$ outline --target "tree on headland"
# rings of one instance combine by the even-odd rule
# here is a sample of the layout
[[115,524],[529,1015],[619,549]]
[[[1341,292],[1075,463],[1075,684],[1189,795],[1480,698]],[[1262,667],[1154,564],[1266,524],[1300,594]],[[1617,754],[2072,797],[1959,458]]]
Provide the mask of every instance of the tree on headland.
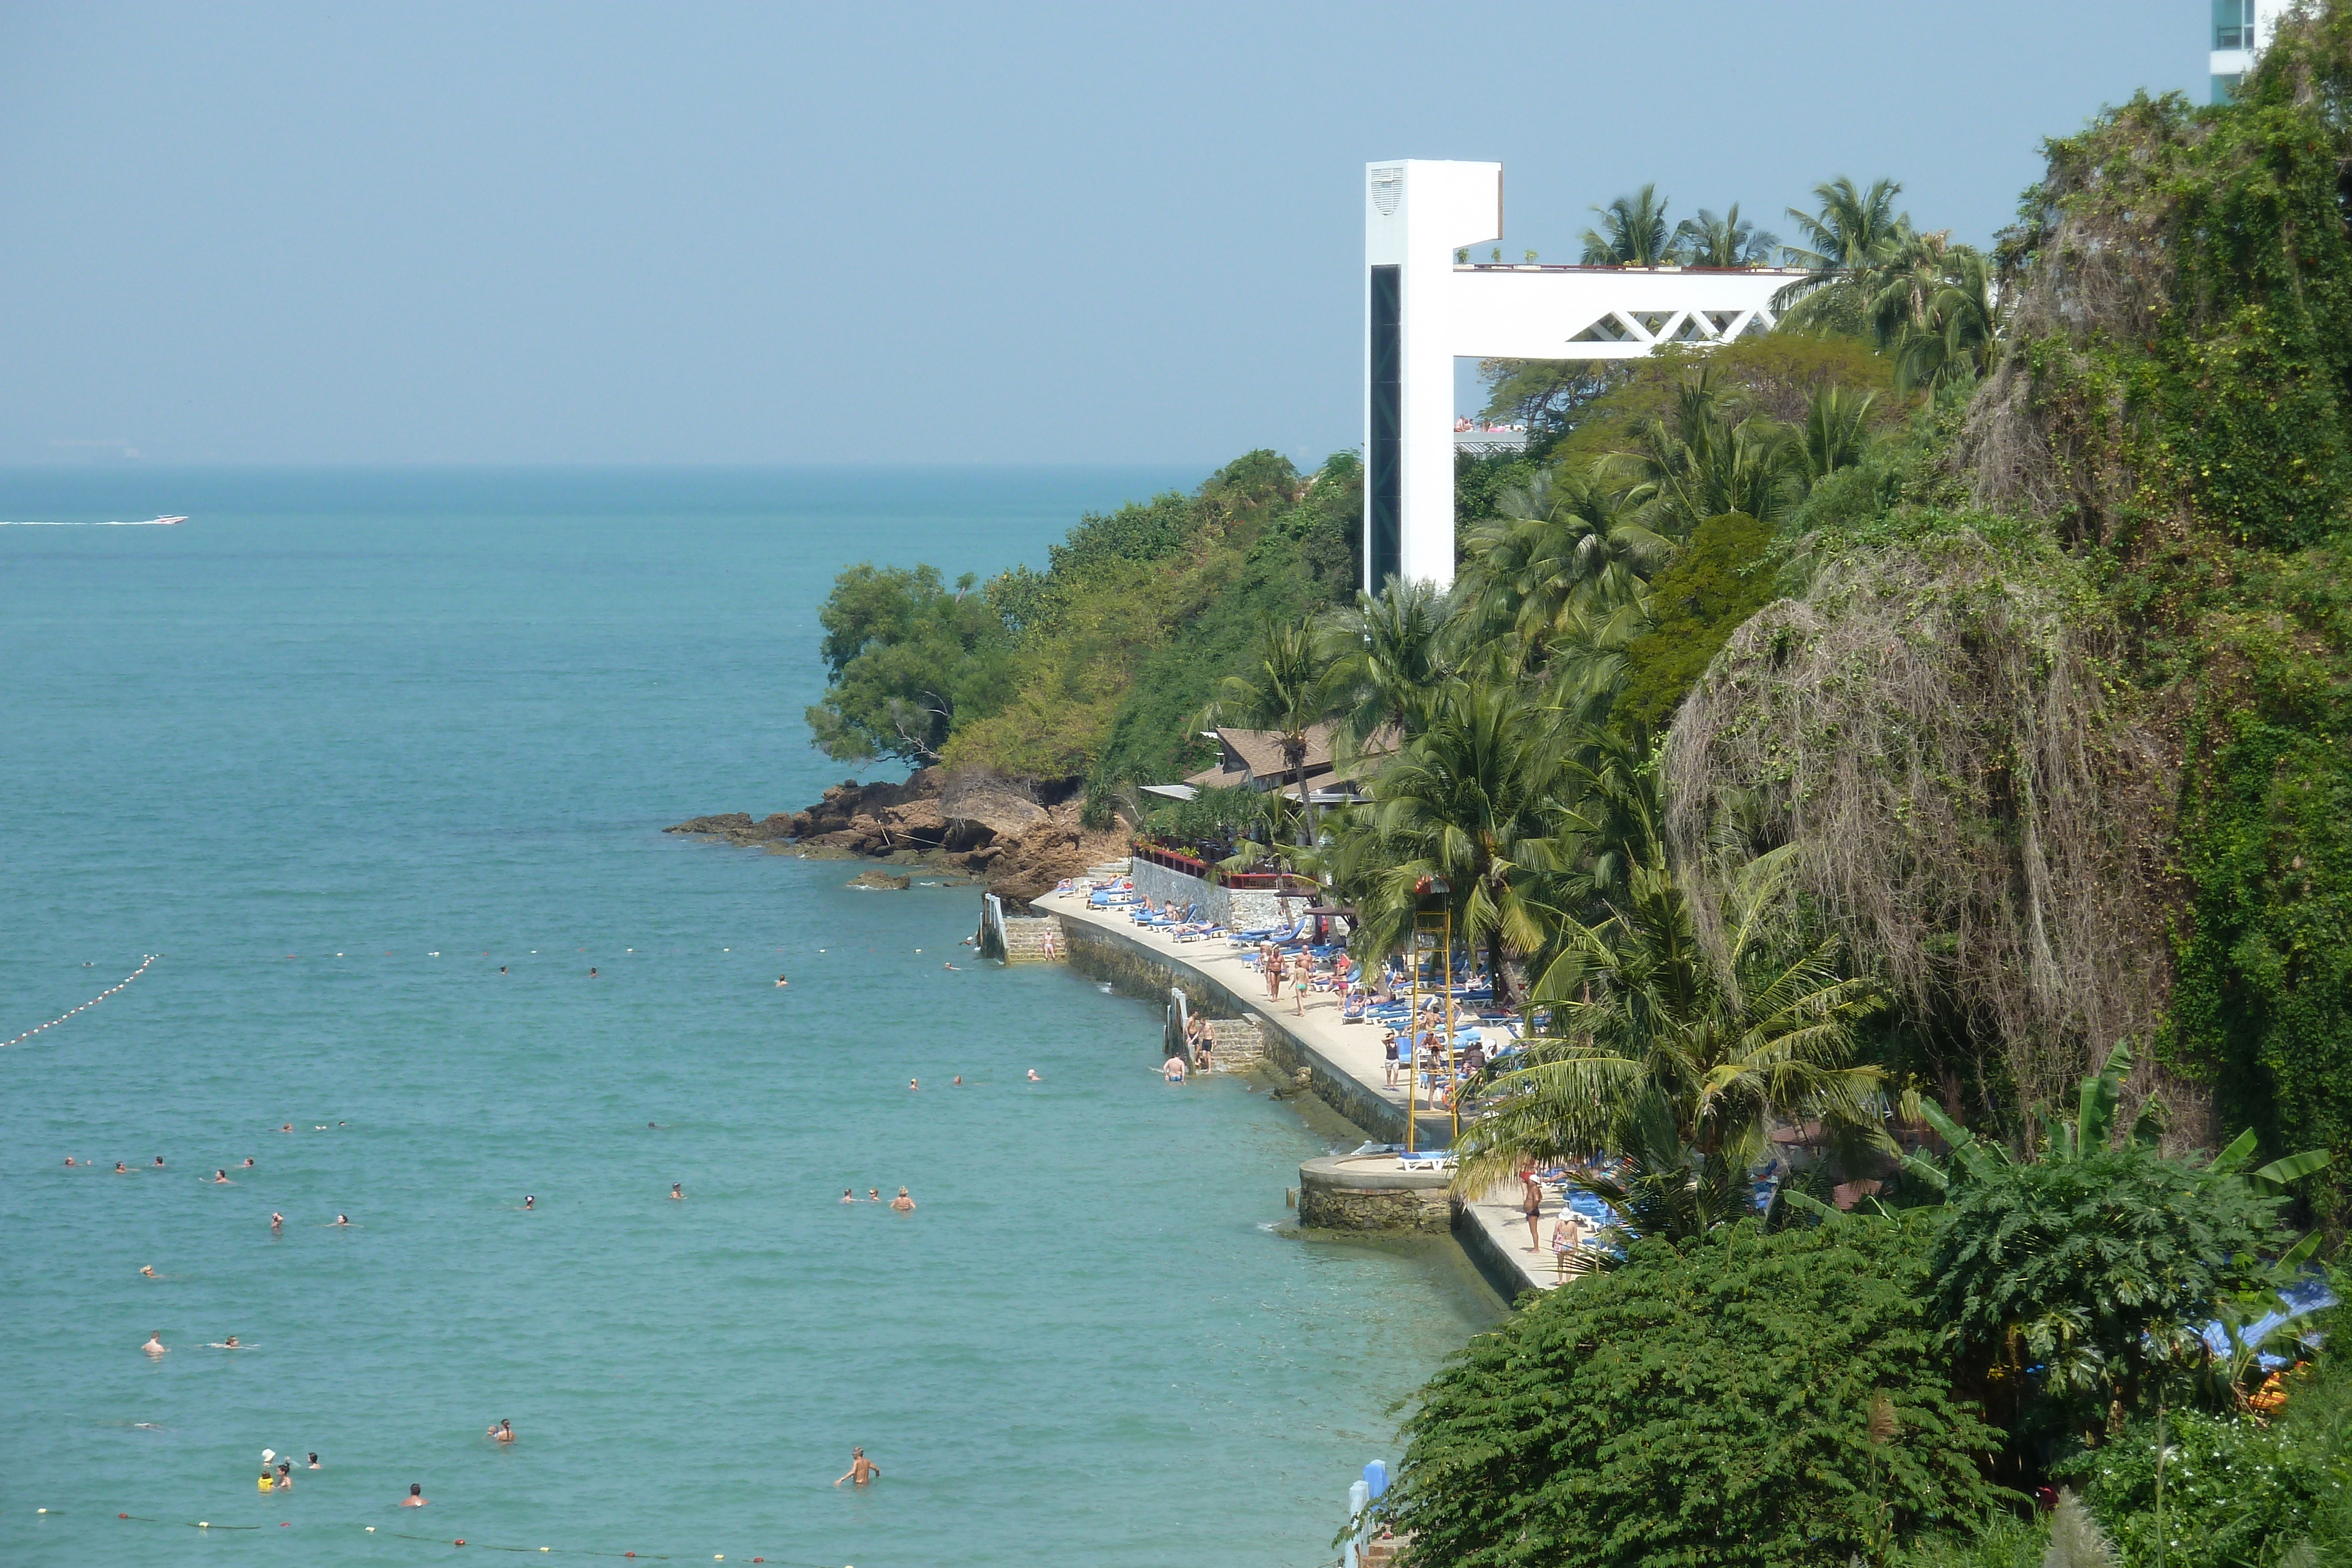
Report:
[[1003,701],[1010,681],[1012,638],[1003,620],[968,574],[949,590],[936,568],[887,569],[861,563],[842,574],[819,614],[824,635],[821,649],[832,681],[822,703],[805,711],[817,745],[836,759],[859,762],[887,755],[919,766],[936,762],[961,714]]
[[1201,722],[1267,731],[1276,735],[1286,772],[1300,799],[1307,844],[1314,842],[1316,817],[1305,781],[1310,732],[1333,716],[1339,697],[1328,647],[1311,624],[1302,622],[1277,622],[1270,618],[1262,622],[1251,660],[1241,672],[1224,678]]

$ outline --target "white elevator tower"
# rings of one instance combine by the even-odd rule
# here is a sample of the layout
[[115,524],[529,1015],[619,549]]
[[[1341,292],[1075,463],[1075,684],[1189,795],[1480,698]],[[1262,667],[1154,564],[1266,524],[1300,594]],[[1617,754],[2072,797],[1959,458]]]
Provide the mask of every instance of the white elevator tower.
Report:
[[1454,574],[1454,361],[1458,357],[1538,360],[1618,360],[1643,357],[1664,343],[1717,344],[1772,327],[1771,296],[1801,274],[1776,269],[1457,264],[1456,252],[1498,239],[1503,232],[1501,163],[1394,159],[1365,166],[1365,590],[1377,593],[1391,578],[1450,587]]

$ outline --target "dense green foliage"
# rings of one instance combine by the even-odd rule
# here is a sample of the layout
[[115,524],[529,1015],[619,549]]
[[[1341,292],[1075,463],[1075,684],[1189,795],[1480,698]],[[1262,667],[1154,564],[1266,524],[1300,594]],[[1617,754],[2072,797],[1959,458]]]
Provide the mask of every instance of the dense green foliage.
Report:
[[1637,1243],[1623,1268],[1536,1300],[1499,1331],[1480,1337],[1427,1385],[1407,1421],[1408,1453],[1387,1511],[1415,1534],[1412,1562],[1456,1568],[1591,1564],[1767,1565],[1878,1561],[1884,1546],[1981,1516],[1992,1500],[1977,1463],[1999,1440],[1951,1396],[1941,1373],[1937,1330],[1923,1307],[1927,1226],[1918,1220],[1856,1220],[1820,1230],[1760,1234],[1751,1221],[1679,1249],[1661,1240]]
[[1769,526],[1742,513],[1727,513],[1703,522],[1693,533],[1685,549],[1651,580],[1651,627],[1627,644],[1628,678],[1617,700],[1617,711],[1625,721],[1653,729],[1662,727],[1731,633],[1778,594],[1774,565],[1767,559],[1774,538]]
[[841,575],[823,612],[831,687],[809,717],[819,746],[845,761],[888,756],[908,761],[982,766],[1040,778],[1091,777],[1100,797],[1119,781],[1167,779],[1202,765],[1190,721],[1246,652],[1266,617],[1296,622],[1353,593],[1362,475],[1351,454],[1340,454],[1307,479],[1276,454],[1257,451],[1226,465],[1190,496],[1171,494],[1083,518],[1050,553],[1046,570],[1020,567],[989,580],[982,591],[943,589],[935,570],[856,567]]

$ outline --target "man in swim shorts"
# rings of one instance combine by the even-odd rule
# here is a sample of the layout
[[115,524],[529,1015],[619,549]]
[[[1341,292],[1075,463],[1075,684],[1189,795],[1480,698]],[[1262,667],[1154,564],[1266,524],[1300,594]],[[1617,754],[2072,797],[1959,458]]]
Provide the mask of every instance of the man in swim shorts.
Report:
[[904,1213],[915,1211],[916,1204],[909,1195],[908,1188],[902,1186],[889,1206],[895,1211]]
[[853,1458],[850,1469],[833,1484],[837,1487],[846,1480],[861,1487],[880,1477],[881,1471],[864,1456],[862,1447],[855,1447],[853,1450]]
[[1171,1083],[1181,1083],[1184,1082],[1187,1068],[1184,1059],[1180,1055],[1172,1055],[1163,1062],[1162,1071],[1164,1080]]
[[169,1348],[160,1341],[160,1331],[151,1333],[150,1338],[141,1348],[152,1356],[158,1356],[168,1353]]
[[412,1483],[410,1494],[400,1501],[400,1507],[415,1507],[428,1506],[429,1500],[421,1496],[421,1483]]

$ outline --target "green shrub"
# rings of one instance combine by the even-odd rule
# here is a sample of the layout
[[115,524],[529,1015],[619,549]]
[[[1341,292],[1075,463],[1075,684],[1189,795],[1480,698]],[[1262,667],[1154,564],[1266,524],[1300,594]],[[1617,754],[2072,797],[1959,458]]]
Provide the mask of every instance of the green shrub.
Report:
[[[1937,1332],[1923,1306],[1927,1225],[1915,1218],[1871,1219],[1768,1235],[1748,1220],[1681,1249],[1663,1241],[1636,1241],[1622,1269],[1576,1281],[1533,1302],[1499,1331],[1479,1337],[1424,1387],[1407,1424],[1409,1447],[1385,1511],[1400,1528],[1414,1531],[1413,1563],[1457,1568],[1544,1564],[1822,1564],[1979,1521],[1993,1500],[1977,1462],[2000,1438],[1950,1394]],[[1873,1403],[1884,1404],[1874,1440]]]

